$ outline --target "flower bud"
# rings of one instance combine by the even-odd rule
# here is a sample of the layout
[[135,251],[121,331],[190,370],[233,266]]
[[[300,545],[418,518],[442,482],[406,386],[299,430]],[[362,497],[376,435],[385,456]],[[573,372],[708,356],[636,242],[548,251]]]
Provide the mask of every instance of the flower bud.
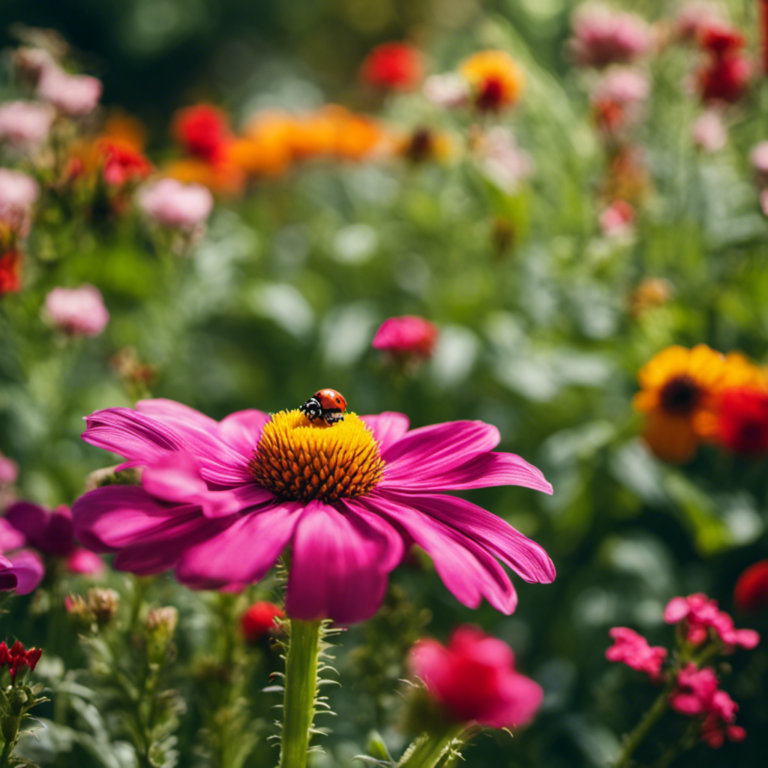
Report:
[[111,622],[115,617],[119,607],[120,597],[116,590],[100,588],[90,588],[87,594],[87,602],[88,608],[93,615],[100,628],[105,626]]

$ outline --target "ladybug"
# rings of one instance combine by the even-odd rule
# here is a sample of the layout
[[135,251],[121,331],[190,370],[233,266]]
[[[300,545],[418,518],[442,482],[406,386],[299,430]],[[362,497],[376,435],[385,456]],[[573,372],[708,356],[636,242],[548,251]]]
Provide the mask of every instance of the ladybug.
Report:
[[298,408],[309,420],[314,421],[318,419],[324,419],[327,424],[332,425],[344,419],[343,414],[347,407],[345,398],[337,391],[333,389],[327,388],[318,391],[303,404]]

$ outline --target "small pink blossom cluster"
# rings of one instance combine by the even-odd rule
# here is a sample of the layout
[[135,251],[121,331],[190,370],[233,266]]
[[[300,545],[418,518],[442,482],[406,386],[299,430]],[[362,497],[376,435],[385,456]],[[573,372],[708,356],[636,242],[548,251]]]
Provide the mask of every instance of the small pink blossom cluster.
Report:
[[149,218],[161,226],[190,232],[204,224],[211,212],[214,202],[211,192],[204,186],[197,184],[184,184],[174,179],[166,178],[144,187],[137,196],[139,204]]
[[0,142],[20,152],[28,152],[37,148],[46,140],[50,131],[54,116],[54,112],[50,105],[26,101],[13,101],[0,105]]
[[609,137],[637,123],[642,115],[642,107],[650,93],[650,85],[647,75],[641,70],[628,67],[616,67],[608,70],[595,85],[591,94],[592,107],[598,127]]
[[98,104],[102,91],[102,83],[96,78],[85,75],[75,75],[67,73],[52,61],[42,69],[37,85],[36,96],[42,100],[54,106],[61,112],[72,117],[82,117],[91,113]]
[[373,348],[387,352],[394,360],[403,361],[427,359],[433,354],[439,333],[437,327],[427,319],[417,316],[390,317],[380,327],[375,334],[372,344]]
[[671,599],[664,612],[664,621],[669,624],[679,624],[686,641],[692,645],[699,646],[709,640],[720,641],[723,653],[731,653],[738,647],[750,650],[756,647],[760,640],[760,636],[756,631],[748,629],[736,630],[731,615],[719,610],[717,601],[710,599],[701,592],[685,597],[678,597]]
[[609,632],[610,637],[614,640],[614,645],[606,650],[606,658],[610,661],[624,663],[637,671],[646,673],[652,682],[657,683],[662,681],[664,677],[662,669],[668,654],[667,648],[657,646],[651,647],[645,638],[633,630],[625,627],[614,627]]
[[6,226],[11,232],[20,237],[26,236],[31,225],[33,207],[37,201],[40,191],[38,184],[33,178],[22,172],[5,168],[0,168],[0,223]]
[[59,287],[54,289],[47,295],[44,307],[44,313],[49,321],[57,328],[72,336],[86,336],[91,337],[99,335],[105,328],[109,320],[109,313],[103,302],[102,296],[98,289],[93,286],[87,284],[74,289]]
[[18,476],[18,466],[16,462],[9,458],[0,454],[0,487],[9,486],[13,485],[15,483]]
[[725,691],[720,690],[715,671],[712,667],[698,668],[694,663],[690,662],[679,671],[674,690],[670,693],[669,702],[672,709],[681,714],[693,717],[703,717],[700,733],[703,742],[713,748],[720,748],[727,739],[731,741],[743,741],[747,736],[744,728],[734,724],[738,706]]
[[580,66],[587,67],[602,68],[612,64],[624,64],[633,62],[648,52],[652,43],[651,28],[641,17],[633,13],[615,11],[608,7],[600,4],[587,4],[576,12],[573,22],[573,35],[568,44],[573,60]]

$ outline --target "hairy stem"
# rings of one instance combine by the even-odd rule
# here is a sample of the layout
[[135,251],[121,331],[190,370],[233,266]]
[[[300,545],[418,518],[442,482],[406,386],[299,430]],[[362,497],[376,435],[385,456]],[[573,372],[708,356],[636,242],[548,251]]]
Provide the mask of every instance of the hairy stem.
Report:
[[282,741],[279,768],[307,768],[309,744],[316,708],[318,661],[322,631],[322,622],[308,622],[292,619],[290,623],[290,637],[286,663]]
[[435,768],[445,756],[449,754],[451,746],[458,746],[465,726],[461,725],[442,733],[425,733],[418,737],[409,747],[398,764],[397,768]]

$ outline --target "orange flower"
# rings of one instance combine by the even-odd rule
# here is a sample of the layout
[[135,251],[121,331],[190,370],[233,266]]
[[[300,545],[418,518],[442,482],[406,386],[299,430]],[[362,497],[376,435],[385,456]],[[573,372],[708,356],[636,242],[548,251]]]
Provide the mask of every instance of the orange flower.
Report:
[[293,158],[293,144],[296,131],[296,120],[288,114],[276,111],[262,112],[246,126],[243,137],[235,141],[230,149],[230,158],[234,164],[243,169],[249,176],[278,176],[286,172]]
[[497,111],[515,104],[519,99],[524,87],[524,75],[514,60],[508,53],[498,50],[486,50],[478,53],[464,60],[460,67],[460,72],[470,85],[474,93],[474,101],[477,108],[482,111]]
[[241,168],[232,162],[221,162],[214,164],[195,158],[187,158],[172,162],[162,169],[164,176],[176,179],[184,183],[199,183],[209,188],[212,192],[226,196],[235,196],[242,193],[245,182],[245,177]]
[[761,371],[738,352],[725,356],[702,344],[690,350],[679,346],[672,346],[659,353],[640,369],[638,376],[641,390],[634,398],[634,408],[647,416],[644,438],[651,450],[661,459],[674,462],[684,462],[692,458],[701,439],[713,436],[717,429],[720,395],[727,388],[747,385],[763,377]]

